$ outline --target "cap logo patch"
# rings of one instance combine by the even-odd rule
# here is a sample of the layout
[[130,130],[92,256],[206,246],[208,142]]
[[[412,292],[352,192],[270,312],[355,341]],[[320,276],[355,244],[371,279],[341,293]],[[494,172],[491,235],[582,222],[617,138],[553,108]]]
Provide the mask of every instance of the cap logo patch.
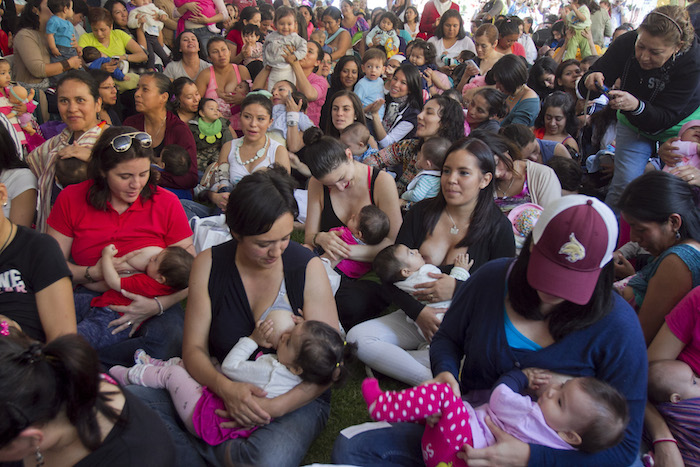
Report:
[[586,252],[585,248],[576,238],[574,233],[571,233],[569,237],[569,241],[564,244],[560,249],[558,253],[566,256],[566,260],[572,263],[574,263],[585,258]]

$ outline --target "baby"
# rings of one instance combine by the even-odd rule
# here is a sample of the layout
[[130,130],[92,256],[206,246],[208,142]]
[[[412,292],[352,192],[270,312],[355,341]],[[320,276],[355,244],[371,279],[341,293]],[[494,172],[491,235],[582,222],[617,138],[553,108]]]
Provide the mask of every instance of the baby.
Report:
[[[317,321],[301,321],[282,334],[275,346],[269,339],[273,333],[273,322],[269,319],[258,321],[252,334],[248,337],[242,337],[226,357],[221,367],[222,374],[235,381],[250,383],[266,391],[269,399],[286,393],[302,382],[322,385],[341,384],[348,375],[348,366],[356,352],[356,345],[344,342],[338,331],[327,324]],[[132,384],[168,390],[178,414],[190,432],[211,445],[217,445],[229,439],[246,438],[258,428],[221,428],[221,423],[231,421],[216,414],[217,410],[226,410],[223,400],[209,388],[203,387],[178,363],[180,359],[164,362],[144,355],[143,351],[137,351],[137,361],[145,362],[128,369],[119,365],[110,369],[110,374],[123,385]],[[248,360],[260,347],[276,348],[277,354],[266,354],[253,361]]]
[[189,170],[191,162],[189,154],[185,148],[178,145],[172,144],[164,147],[161,152],[161,163],[159,167],[165,172],[167,172],[175,176],[185,175]]
[[271,91],[277,81],[286,80],[296,84],[296,78],[291,65],[285,60],[284,56],[291,52],[295,56],[297,60],[302,60],[307,55],[307,42],[297,34],[297,23],[295,10],[289,7],[281,6],[275,12],[275,23],[276,31],[270,32],[265,39],[263,47],[263,63],[271,68],[268,80],[268,91]]
[[682,159],[674,165],[668,165],[664,166],[663,170],[669,172],[675,167],[679,167],[689,165],[700,169],[700,120],[692,120],[683,125],[679,133],[680,141],[673,142],[672,145],[677,148],[674,152],[682,156]]
[[368,127],[358,122],[356,122],[344,128],[340,136],[340,141],[348,147],[351,151],[355,160],[362,162],[368,157],[378,153],[377,149],[373,148],[368,144],[371,136]]
[[591,50],[590,45],[586,37],[582,36],[583,31],[591,27],[591,15],[589,7],[590,0],[572,0],[570,5],[571,11],[566,14],[566,24],[568,29],[573,32],[573,36],[568,39],[567,45],[563,60],[575,59],[577,54],[578,49],[580,49],[582,59],[596,52]]
[[[219,109],[230,109],[230,126],[234,132],[238,133],[238,136],[242,136],[242,131],[240,123],[241,107],[240,105],[227,105],[221,98],[216,98],[217,102],[219,105]],[[251,91],[252,81],[248,80],[244,80],[237,84],[233,91],[229,94],[233,97],[240,97],[242,101],[247,95]],[[222,114],[223,118],[227,116]]]
[[400,40],[397,32],[400,22],[396,16],[390,12],[386,12],[380,17],[379,24],[372,29],[366,36],[366,43],[367,47],[380,46],[385,50],[388,59],[399,53]]
[[290,127],[297,127],[301,133],[310,128],[315,126],[306,113],[308,106],[308,100],[304,94],[297,90],[293,90],[288,96],[296,105],[301,104],[298,112],[294,110],[290,110],[289,105],[291,105],[286,98],[283,103],[274,104],[272,115],[273,122],[268,131],[279,131],[286,140],[288,130]]
[[410,53],[408,51],[408,60],[417,67],[420,72],[423,79],[423,87],[425,91],[431,95],[440,94],[444,91],[452,87],[448,77],[437,69],[435,62],[437,52],[434,44],[425,41],[421,39],[417,39],[411,43]]
[[261,33],[259,27],[251,23],[243,26],[242,33],[243,45],[242,52],[246,58],[243,59],[243,64],[247,66],[254,61],[262,61],[263,44],[259,42],[261,39]]
[[57,185],[62,189],[70,185],[80,183],[88,179],[87,170],[88,163],[80,159],[73,157],[69,157],[67,158],[59,158],[56,160],[55,179]]
[[680,360],[662,360],[649,363],[648,390],[649,400],[655,404],[666,403],[666,402],[677,403],[684,400],[700,398],[700,384],[698,384],[698,375],[694,374],[692,368],[686,363]]
[[[75,39],[75,30],[71,20],[74,14],[73,9],[73,2],[70,0],[48,0],[47,5],[49,9],[53,14],[46,24],[46,33],[47,41],[51,54],[50,63],[61,62],[79,54],[79,48],[72,46]],[[58,81],[55,77],[52,81]]]
[[[390,223],[387,215],[380,209],[373,205],[368,205],[363,207],[360,211],[353,214],[347,222],[347,227],[338,227],[330,229],[330,232],[339,232],[339,237],[349,245],[376,245],[382,242],[388,234],[390,229]],[[369,272],[372,266],[369,262],[358,261],[349,259],[344,259],[337,261],[333,261],[326,253],[321,257],[331,260],[331,265],[350,278],[358,278]]]
[[[206,18],[210,18],[221,12],[223,19],[226,22],[229,18],[229,12],[225,4],[224,0],[175,0],[175,17],[177,17],[179,8],[189,3],[195,3],[199,8],[199,13],[195,14],[191,9],[186,10],[179,19],[176,32],[177,35],[181,34],[187,27],[186,22],[192,18],[200,15]],[[214,23],[207,23],[207,29],[217,35],[222,31]]]
[[115,305],[129,305],[132,301],[120,293],[123,290],[150,298],[154,298],[163,309],[156,297],[170,295],[177,291],[188,287],[189,274],[194,257],[181,247],[169,247],[152,256],[145,269],[145,273],[140,273],[127,277],[121,278],[114,265],[114,257],[118,252],[114,244],[109,244],[102,250],[102,266],[105,284],[110,289],[100,296],[93,298],[89,312],[83,317],[78,316],[78,331],[94,348],[99,349],[123,341],[129,337],[130,328],[113,335],[107,324],[118,318],[122,315],[108,307]]
[[[374,259],[373,267],[383,284],[391,284],[408,293],[412,293],[416,291],[415,285],[435,281],[429,274],[441,274],[442,272],[437,266],[425,263],[424,259],[418,250],[409,248],[402,244],[394,244],[379,252]],[[469,271],[474,262],[467,253],[458,254],[449,275],[460,281],[466,281],[470,276]],[[448,309],[452,300],[438,302],[426,301],[422,303],[436,309]],[[435,316],[442,322],[445,313],[439,313]],[[416,325],[422,335],[422,330]]]
[[169,19],[167,13],[154,5],[151,0],[132,0],[132,4],[136,7],[129,12],[127,24],[129,28],[137,30],[137,41],[142,48],[147,49],[148,59],[146,66],[153,69],[155,62],[154,53],[160,57],[164,67],[170,62],[170,57],[163,47],[163,34],[162,32],[164,25],[163,21]]
[[116,81],[127,81],[131,78],[124,73],[128,73],[129,68],[128,61],[124,60],[120,62],[118,58],[105,57],[96,47],[88,46],[84,48],[82,57],[85,64],[90,69],[101,69],[101,66],[106,63],[114,64],[119,63],[111,75]]
[[[386,60],[386,54],[380,49],[374,48],[370,48],[362,55],[362,72],[366,75],[356,83],[354,89],[355,94],[359,97],[363,107],[365,107],[380,99],[384,99],[384,82],[382,78],[384,71]],[[379,116],[383,119],[384,111],[383,106],[379,112]]]
[[[218,103],[214,99],[202,98],[199,103],[198,110],[199,117],[196,122],[200,134],[195,138],[197,149],[197,165],[198,171],[204,172],[209,165],[218,160],[220,150],[224,143],[224,135],[226,132],[228,136],[227,141],[232,139],[230,132],[227,132],[228,126],[222,121]],[[244,80],[241,84],[248,85]]]
[[522,370],[515,369],[505,374],[496,382],[488,403],[475,409],[456,395],[447,383],[430,383],[400,391],[381,392],[376,379],[366,379],[362,385],[362,393],[373,420],[393,422],[421,421],[435,414],[440,414],[439,421],[432,426],[427,424],[421,442],[424,463],[429,467],[441,465],[466,466],[465,462],[456,455],[464,444],[468,444],[478,449],[493,445],[497,442],[484,420],[487,416],[501,429],[523,442],[542,445],[561,450],[577,449],[587,452],[596,452],[616,445],[622,440],[629,420],[628,408],[624,396],[608,384],[591,377],[572,378],[562,385],[550,384],[536,402],[519,393],[529,387],[533,388],[551,376],[542,370],[530,368]]
[[[23,147],[28,145],[27,137],[21,125],[19,118],[22,114],[18,114],[14,111],[12,102],[10,102],[11,92],[11,67],[10,62],[4,59],[0,58],[0,110],[11,122],[20,140],[20,143]],[[33,102],[28,102],[26,113],[31,113],[35,110],[36,106]]]
[[447,150],[452,143],[447,139],[442,137],[432,137],[423,143],[417,155],[415,166],[420,171],[408,185],[405,192],[401,195],[402,205],[409,207],[411,203],[415,203],[430,198],[436,197],[440,190],[440,178],[443,164],[447,154]]

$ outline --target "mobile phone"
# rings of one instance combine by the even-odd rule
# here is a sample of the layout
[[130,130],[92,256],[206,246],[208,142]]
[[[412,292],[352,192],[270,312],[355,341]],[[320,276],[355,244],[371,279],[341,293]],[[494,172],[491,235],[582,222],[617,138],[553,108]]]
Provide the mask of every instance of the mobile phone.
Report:
[[481,73],[480,69],[476,63],[472,60],[471,59],[464,62],[468,65],[466,66],[472,65]]

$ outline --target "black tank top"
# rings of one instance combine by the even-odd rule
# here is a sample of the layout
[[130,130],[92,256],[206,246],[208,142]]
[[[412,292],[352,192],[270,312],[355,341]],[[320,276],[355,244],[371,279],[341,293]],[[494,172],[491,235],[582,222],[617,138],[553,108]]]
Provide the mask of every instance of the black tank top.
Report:
[[[345,225],[337,216],[333,209],[330,196],[330,191],[329,187],[323,186],[324,198],[324,202],[321,214],[320,232],[326,232],[335,227],[345,227]],[[368,167],[368,181],[370,201],[372,205],[375,205],[374,193],[375,182],[380,172],[379,169],[372,167]]]

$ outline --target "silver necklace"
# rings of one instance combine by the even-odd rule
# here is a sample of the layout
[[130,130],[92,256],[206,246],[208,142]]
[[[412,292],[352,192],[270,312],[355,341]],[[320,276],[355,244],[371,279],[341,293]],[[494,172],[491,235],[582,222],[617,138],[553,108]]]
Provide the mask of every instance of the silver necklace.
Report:
[[503,194],[502,198],[507,198],[507,194],[514,182],[515,178],[515,176],[513,176],[510,183],[506,189],[507,190],[503,190],[499,188],[497,183],[497,191],[501,191],[502,195]]
[[452,235],[456,235],[458,234],[460,230],[452,218],[447,208],[445,208],[445,212],[452,223],[453,225],[450,229],[450,234]]

